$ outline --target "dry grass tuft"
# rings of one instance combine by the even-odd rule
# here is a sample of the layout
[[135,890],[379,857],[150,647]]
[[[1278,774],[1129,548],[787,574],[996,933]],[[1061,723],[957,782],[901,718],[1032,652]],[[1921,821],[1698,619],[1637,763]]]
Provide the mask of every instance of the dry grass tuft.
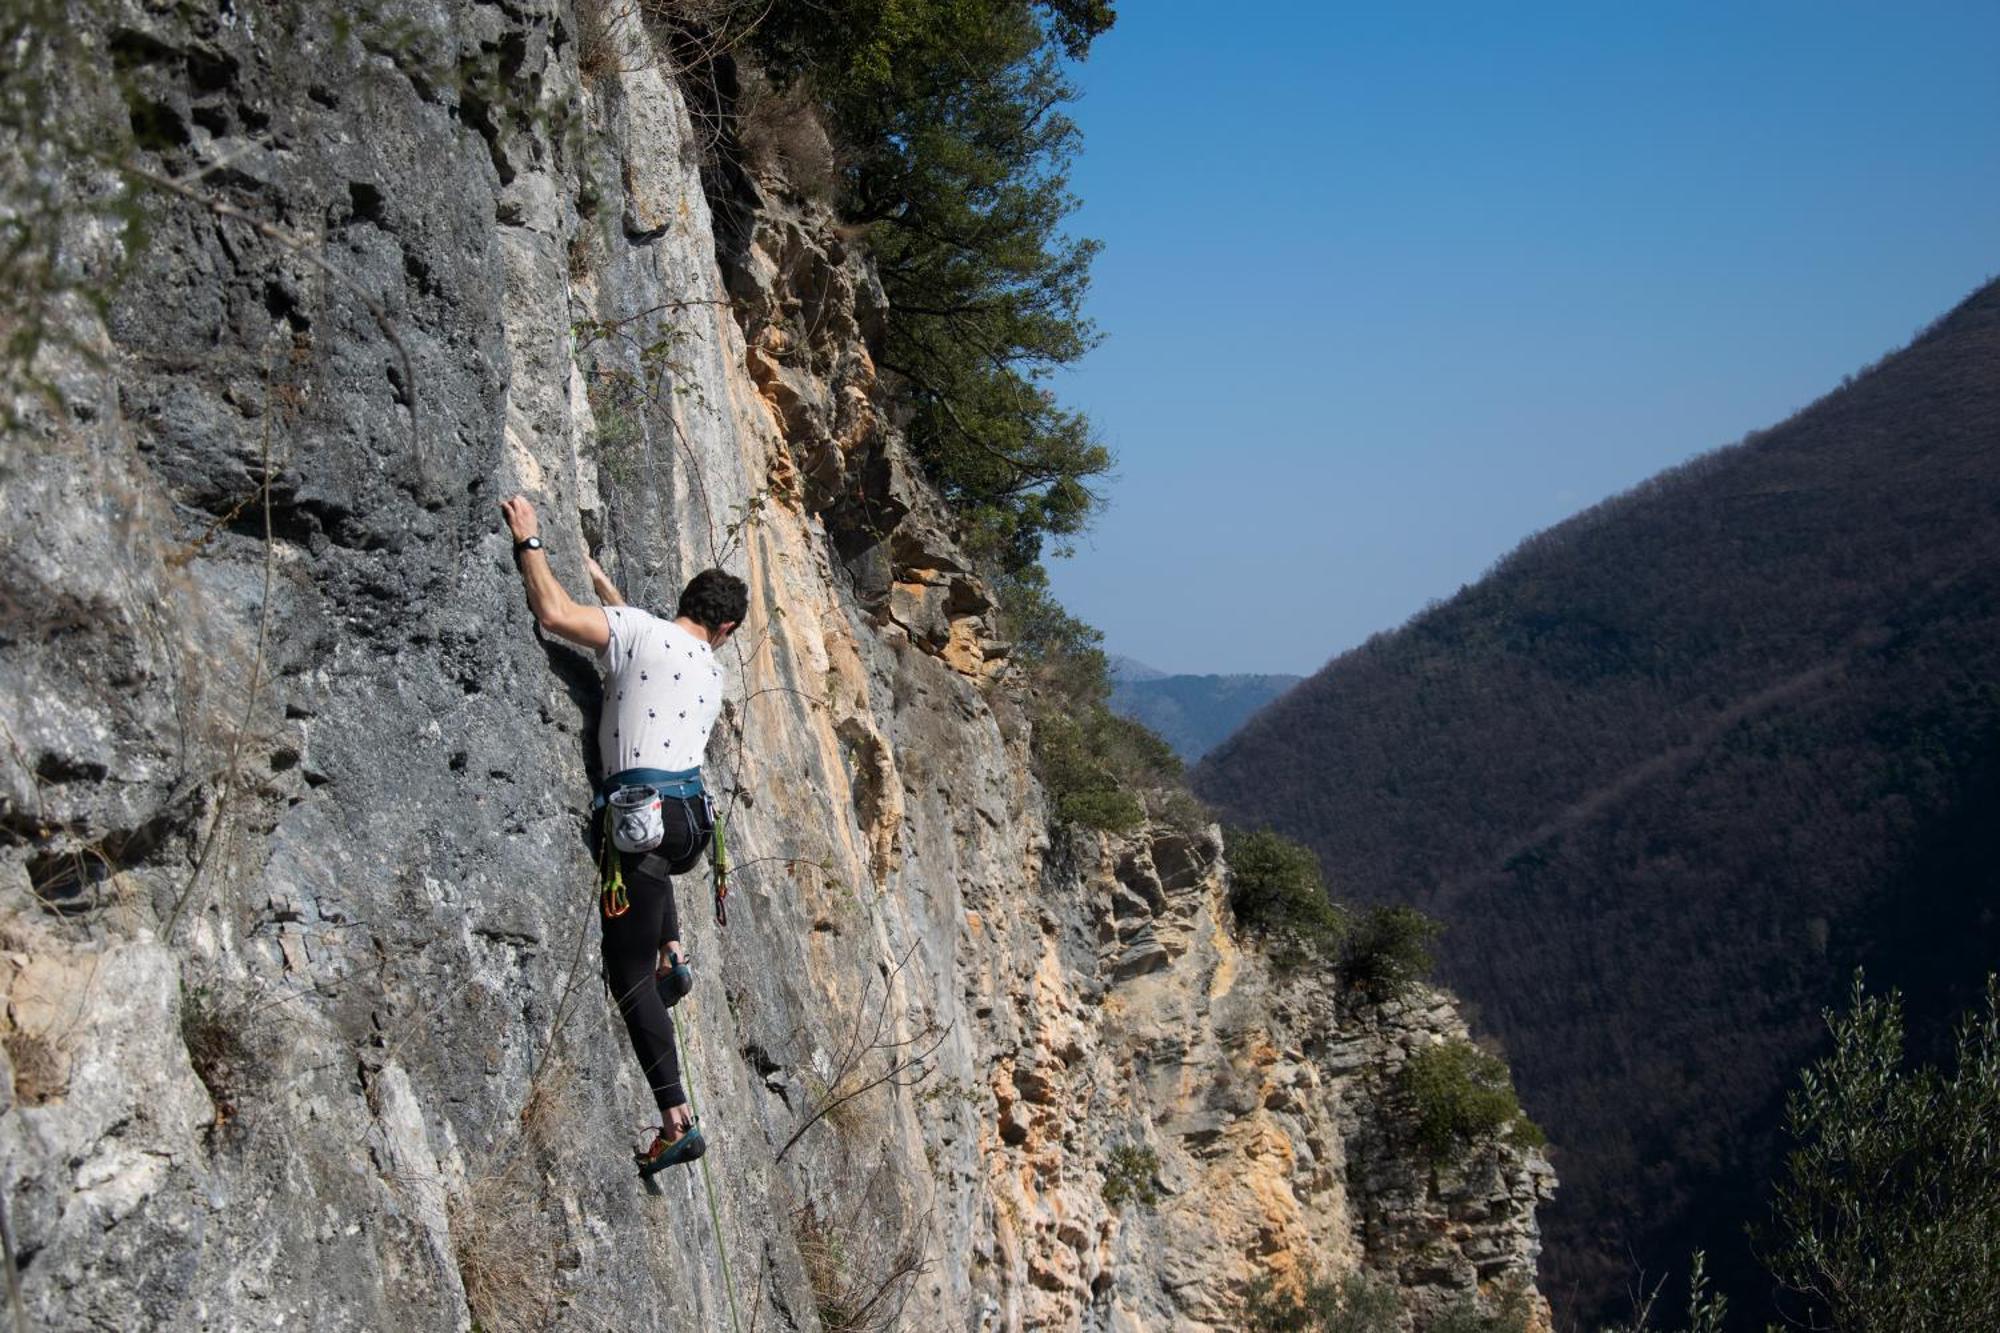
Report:
[[67,1088],[68,1071],[66,1058],[56,1045],[44,1037],[18,1029],[10,1029],[1,1039],[12,1067],[14,1097],[23,1105],[38,1106],[61,1096]]
[[215,1110],[215,1123],[221,1126],[235,1117],[242,1094],[262,1071],[262,1063],[246,1036],[257,1015],[248,1003],[228,1003],[210,986],[183,987],[181,999],[180,1031],[193,1071],[206,1088]]
[[508,1170],[471,1179],[462,1193],[453,1196],[448,1205],[448,1220],[458,1267],[475,1328],[485,1333],[535,1333],[551,1325],[559,1296],[556,1264],[557,1246],[524,1163],[517,1159]]
[[802,82],[780,91],[754,72],[745,72],[739,124],[740,140],[751,165],[759,171],[778,174],[805,197],[830,203],[839,191],[838,155]]
[[519,1116],[520,1132],[525,1143],[537,1152],[553,1156],[566,1140],[565,1136],[574,1122],[573,1093],[576,1069],[567,1060],[557,1058],[551,1060],[535,1077]]
[[620,72],[618,31],[623,25],[637,21],[638,11],[632,0],[577,0],[575,11],[578,24],[576,60],[580,77],[587,85]]
[[548,1200],[541,1186],[543,1164],[555,1162],[573,1122],[574,1067],[555,1056],[535,1074],[514,1130],[492,1154],[493,1169],[472,1178],[448,1203],[448,1220],[461,1279],[476,1328],[483,1333],[533,1333],[550,1325],[561,1299],[557,1265],[562,1240],[547,1211]]
[[929,1269],[923,1227],[880,1228],[857,1219],[843,1225],[822,1223],[816,1208],[809,1202],[794,1215],[795,1237],[822,1326],[826,1333],[883,1333],[901,1327],[903,1312],[916,1278]]

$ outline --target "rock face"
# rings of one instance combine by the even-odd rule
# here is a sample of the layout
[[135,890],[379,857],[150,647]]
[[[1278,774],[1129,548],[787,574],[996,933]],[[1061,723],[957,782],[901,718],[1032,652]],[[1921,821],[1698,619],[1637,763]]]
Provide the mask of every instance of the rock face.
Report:
[[[1412,1157],[1385,1089],[1402,1052],[1462,1028],[1445,1001],[1354,1013],[1233,939],[1215,833],[1154,828],[1126,840],[1049,829],[984,592],[904,453],[868,351],[881,290],[821,212],[745,175],[719,261],[696,134],[654,33],[560,5],[459,3],[354,19],[338,8],[108,7],[77,15],[77,42],[122,78],[74,90],[76,134],[144,128],[132,162],[174,185],[141,194],[151,241],[119,268],[119,232],[91,212],[118,180],[83,168],[62,187],[77,220],[64,262],[107,281],[108,314],[74,301],[36,365],[61,396],[22,394],[0,472],[10,586],[0,669],[7,747],[0,810],[0,984],[5,1000],[0,1180],[27,1312],[55,1328],[1225,1328],[1255,1276],[1372,1270],[1400,1287],[1417,1325],[1461,1294],[1532,1281],[1544,1162],[1492,1146],[1438,1171]],[[699,874],[680,883],[697,989],[675,1013],[709,1157],[643,1190],[627,1162],[651,1107],[599,978],[584,813],[593,757],[596,674],[580,654],[535,636],[496,510],[517,489],[537,499],[555,568],[575,593],[593,551],[635,603],[664,609],[689,573],[719,563],[752,583],[752,622],[727,652],[733,690],[707,763],[735,862],[725,928]]]

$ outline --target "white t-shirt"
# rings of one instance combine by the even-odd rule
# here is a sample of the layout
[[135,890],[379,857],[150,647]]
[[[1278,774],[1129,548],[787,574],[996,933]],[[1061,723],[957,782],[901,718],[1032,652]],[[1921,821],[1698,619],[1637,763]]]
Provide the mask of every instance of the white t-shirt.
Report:
[[674,623],[633,607],[605,607],[611,638],[598,660],[607,677],[598,739],[605,777],[633,767],[677,771],[700,767],[710,732],[720,713],[723,689],[721,669],[708,645]]

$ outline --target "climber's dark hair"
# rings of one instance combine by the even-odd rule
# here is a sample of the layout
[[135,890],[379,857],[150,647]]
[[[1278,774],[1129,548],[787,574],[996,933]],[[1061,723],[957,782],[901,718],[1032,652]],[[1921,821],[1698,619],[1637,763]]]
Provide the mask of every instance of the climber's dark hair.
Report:
[[713,633],[726,623],[741,623],[747,614],[748,588],[743,580],[718,569],[706,569],[693,577],[682,592],[676,614],[694,621]]

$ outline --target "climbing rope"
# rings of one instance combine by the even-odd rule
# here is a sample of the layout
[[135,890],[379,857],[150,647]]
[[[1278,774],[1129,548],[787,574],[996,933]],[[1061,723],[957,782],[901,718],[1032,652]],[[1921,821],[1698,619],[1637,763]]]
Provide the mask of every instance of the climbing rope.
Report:
[[[730,1308],[732,1333],[742,1333],[735,1285],[727,1254],[727,1246],[722,1231],[719,1202],[706,1154],[696,1160],[703,1179],[710,1217]],[[699,1109],[694,1092],[696,1081],[690,1043],[684,1040],[673,1012],[669,1009],[668,1017],[684,1068],[683,1090],[687,1093],[690,1115],[696,1122],[699,1118]]]

